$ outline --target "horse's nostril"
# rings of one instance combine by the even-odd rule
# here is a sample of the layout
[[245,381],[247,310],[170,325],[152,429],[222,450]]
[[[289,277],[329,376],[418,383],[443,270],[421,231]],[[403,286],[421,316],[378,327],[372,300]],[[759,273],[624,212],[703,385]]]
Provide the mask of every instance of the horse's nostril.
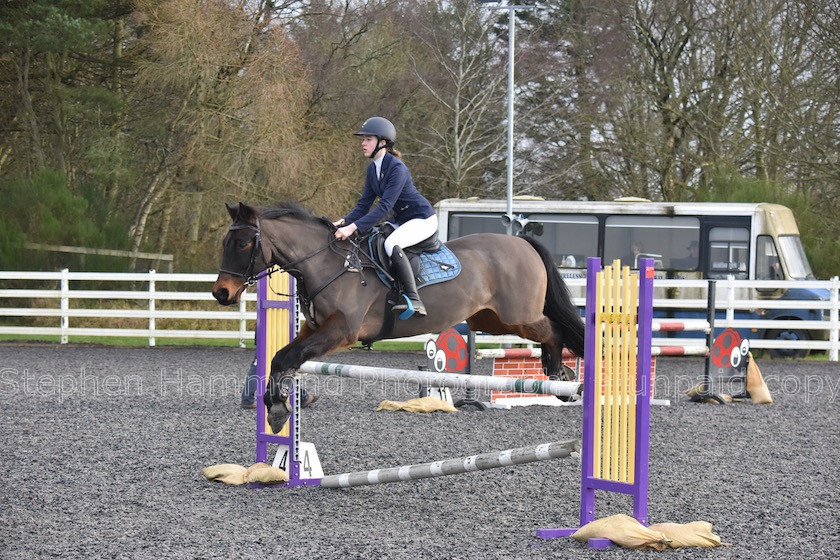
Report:
[[229,293],[227,289],[222,288],[212,293],[218,302],[223,303],[227,302],[229,298]]

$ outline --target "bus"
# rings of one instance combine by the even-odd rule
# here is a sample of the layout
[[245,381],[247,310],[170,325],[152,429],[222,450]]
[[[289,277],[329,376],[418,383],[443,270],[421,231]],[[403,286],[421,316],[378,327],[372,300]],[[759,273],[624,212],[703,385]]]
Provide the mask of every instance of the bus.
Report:
[[[640,258],[652,258],[659,278],[713,279],[800,280],[814,279],[793,214],[789,208],[771,203],[708,203],[660,202],[631,198],[608,201],[550,201],[536,198],[514,199],[512,217],[507,216],[507,201],[471,198],[442,200],[437,205],[440,238],[444,241],[475,233],[525,233],[537,239],[551,251],[564,277],[585,277],[586,257],[598,256],[607,264],[617,259],[634,269]],[[805,320],[824,320],[824,312],[819,309],[767,309],[756,312],[736,314],[738,319]],[[805,288],[787,289],[754,288],[752,299],[828,300],[828,291]],[[826,331],[807,331],[803,329],[753,329],[740,334],[749,338],[800,340],[826,337]],[[682,289],[669,291],[668,297],[698,298],[702,297]],[[808,351],[778,349],[770,354],[804,356]]]

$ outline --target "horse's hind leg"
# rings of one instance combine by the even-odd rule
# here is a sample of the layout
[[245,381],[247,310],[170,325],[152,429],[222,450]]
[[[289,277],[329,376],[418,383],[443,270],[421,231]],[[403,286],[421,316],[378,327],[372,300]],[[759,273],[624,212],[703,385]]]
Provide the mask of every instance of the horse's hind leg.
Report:
[[548,377],[565,379],[566,375],[562,362],[562,350],[563,346],[562,331],[553,324],[546,316],[532,323],[518,324],[511,324],[501,321],[497,314],[489,310],[484,310],[467,319],[468,326],[475,331],[482,331],[492,334],[506,334],[511,333],[540,343],[542,351],[542,364],[544,372]]
[[569,372],[563,365],[562,360],[563,344],[562,331],[551,321],[545,317],[536,323],[523,325],[518,330],[518,334],[524,338],[540,342],[542,354],[541,361],[544,374],[553,379],[567,380]]

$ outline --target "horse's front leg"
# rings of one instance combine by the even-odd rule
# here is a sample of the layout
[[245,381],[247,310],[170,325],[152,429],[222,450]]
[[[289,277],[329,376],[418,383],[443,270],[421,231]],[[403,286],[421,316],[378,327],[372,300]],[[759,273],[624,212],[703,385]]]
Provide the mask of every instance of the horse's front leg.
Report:
[[[290,391],[292,377],[288,375],[281,375],[287,354],[295,347],[308,338],[314,331],[310,328],[308,323],[304,323],[296,337],[288,344],[276,352],[270,364],[269,374],[263,395],[263,401],[269,416],[269,422],[272,427],[278,423],[282,427],[288,419],[290,408],[288,399]],[[270,420],[275,417],[274,423]],[[276,429],[272,428],[276,434]]]
[[357,339],[351,331],[343,314],[337,313],[328,318],[315,331],[306,324],[292,342],[277,353],[272,360],[271,371],[264,400],[268,413],[268,422],[273,432],[278,433],[290,416],[289,396],[293,374],[305,361],[319,357],[337,348],[351,344]]

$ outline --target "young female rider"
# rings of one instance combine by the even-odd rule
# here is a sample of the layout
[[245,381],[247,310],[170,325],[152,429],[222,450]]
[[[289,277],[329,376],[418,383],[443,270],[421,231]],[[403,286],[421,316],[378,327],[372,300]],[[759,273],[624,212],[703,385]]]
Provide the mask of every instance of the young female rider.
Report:
[[[410,264],[402,249],[419,243],[435,233],[438,226],[437,217],[432,206],[417,190],[413,183],[409,170],[399,157],[399,152],[393,148],[396,137],[396,129],[390,121],[381,117],[371,117],[365,121],[361,128],[355,135],[362,137],[362,149],[365,156],[373,160],[368,167],[362,194],[352,211],[334,224],[338,229],[335,234],[337,239],[345,239],[357,231],[364,233],[383,219],[388,218],[397,228],[385,239],[385,249],[391,260],[393,269],[416,314],[426,315],[425,307],[419,297]],[[398,311],[407,309],[408,305],[403,301],[393,307]],[[381,200],[376,207],[371,209],[377,197]]]

